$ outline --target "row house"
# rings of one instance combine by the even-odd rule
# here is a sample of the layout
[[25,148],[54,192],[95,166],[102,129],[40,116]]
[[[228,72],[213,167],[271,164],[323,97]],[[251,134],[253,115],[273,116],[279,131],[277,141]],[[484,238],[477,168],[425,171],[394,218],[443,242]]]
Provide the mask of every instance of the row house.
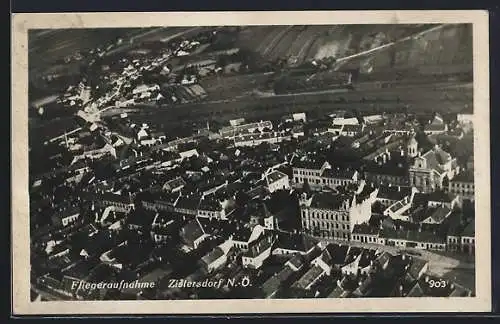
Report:
[[327,162],[320,164],[310,161],[299,161],[293,164],[293,182],[294,186],[301,186],[307,183],[311,188],[316,189],[327,187],[334,188],[345,185],[358,182],[359,176],[358,172],[356,170],[348,169],[347,170],[335,169]]
[[458,195],[463,199],[466,199],[471,201],[475,201],[475,190],[474,175],[472,171],[465,171],[460,173],[451,180],[449,182],[448,188],[448,192]]

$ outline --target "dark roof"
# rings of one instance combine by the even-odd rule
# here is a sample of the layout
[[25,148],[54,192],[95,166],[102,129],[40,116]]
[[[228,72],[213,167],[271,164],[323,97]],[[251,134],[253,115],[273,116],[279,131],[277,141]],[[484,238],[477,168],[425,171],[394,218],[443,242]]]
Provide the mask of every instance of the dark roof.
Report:
[[426,160],[427,168],[427,169],[431,169],[435,170],[440,173],[444,172],[441,166],[441,165],[451,160],[451,158],[450,154],[439,148],[435,148],[428,151],[420,157],[418,158],[422,158]]
[[345,124],[342,131],[345,132],[358,132],[362,131],[363,127],[362,125],[355,125],[347,124],[346,126]]
[[273,183],[281,179],[286,177],[287,175],[279,171],[275,170],[267,175],[267,178],[269,183]]
[[196,220],[193,220],[189,222],[181,229],[181,236],[185,242],[189,244],[193,244],[195,240],[199,238],[204,234],[200,226]]
[[305,235],[301,234],[294,234],[283,232],[277,232],[278,237],[277,241],[276,246],[283,249],[291,250],[301,252],[306,252],[310,250],[316,243],[310,238]]
[[258,256],[267,249],[271,247],[273,242],[273,236],[269,235],[270,234],[260,235],[259,239],[256,240],[251,243],[247,252],[245,252],[244,256],[254,258]]
[[312,200],[310,207],[313,208],[323,209],[336,210],[341,208],[346,200],[350,198],[346,195],[327,192],[321,192],[313,195]]
[[475,235],[475,225],[474,220],[467,225],[462,233],[462,236],[470,237],[474,237]]
[[186,183],[183,178],[179,177],[176,178],[168,181],[164,184],[164,187],[168,189],[173,189],[182,186],[184,186]]
[[321,168],[325,162],[324,160],[320,160],[300,159],[296,159],[298,158],[294,159],[292,165],[294,168],[311,169],[317,170],[321,169]]
[[442,124],[428,124],[424,126],[424,131],[445,131],[446,129],[446,125]]
[[387,228],[383,230],[382,235],[387,238],[397,239],[401,239],[411,241],[419,242],[440,243],[445,243],[444,239],[436,235],[435,233],[427,231],[407,230],[392,230]]
[[248,241],[252,233],[252,231],[249,227],[241,226],[243,227],[236,228],[236,229],[233,234],[233,239],[237,241],[245,242],[249,242]]
[[70,206],[66,208],[55,213],[54,213],[52,217],[55,218],[61,219],[66,217],[78,214],[78,215],[80,214],[80,210],[78,207],[74,206]]
[[313,266],[296,282],[295,282],[293,286],[297,288],[304,289],[306,289],[308,285],[309,285],[321,275],[322,275],[324,271],[321,267],[317,266]]
[[384,164],[380,165],[373,161],[368,162],[365,167],[365,171],[369,174],[375,174],[386,175],[391,176],[406,177],[408,172],[408,168],[407,163],[401,162],[402,163],[389,160]]
[[379,190],[377,196],[378,198],[391,200],[398,201],[411,194],[411,187],[391,186],[379,186]]
[[109,192],[105,192],[100,194],[98,193],[83,193],[82,196],[92,201],[106,201],[122,203],[127,204],[131,204],[132,202],[132,198],[127,195],[128,196],[124,196],[117,194],[116,194]]
[[431,217],[435,223],[440,223],[445,219],[451,214],[451,209],[450,209],[447,207],[439,207],[432,213]]
[[329,168],[325,169],[321,176],[324,177],[328,178],[341,179],[352,179],[354,176],[356,171],[352,169],[346,169],[332,168]]
[[326,246],[325,250],[328,254],[329,255],[331,264],[338,265],[343,264],[346,258],[349,249],[349,245],[343,245],[331,243]]
[[472,170],[466,170],[468,171],[464,171],[455,176],[451,181],[454,182],[474,182],[474,174]]
[[359,267],[363,268],[366,267],[375,259],[376,255],[376,251],[371,249],[365,249],[362,253],[359,264]]
[[364,224],[358,224],[354,225],[352,232],[354,234],[359,234],[378,235],[379,233],[379,227],[375,227],[370,225],[366,223],[362,223]]
[[447,193],[442,191],[434,191],[436,192],[429,193],[428,196],[428,201],[442,202],[446,202],[448,203],[452,201],[457,196],[451,193]]
[[194,195],[192,196],[182,196],[180,197],[175,205],[176,208],[185,209],[197,210],[200,203],[200,196]]
[[214,249],[204,256],[203,256],[201,260],[207,265],[209,265],[224,255],[224,251],[219,247],[217,247]]
[[220,203],[216,200],[211,198],[202,198],[202,199],[198,208],[200,210],[217,211],[221,211],[223,208]]
[[423,297],[425,296],[424,292],[422,288],[418,282],[416,282],[416,283],[413,287],[408,293],[406,296],[409,297]]
[[282,283],[290,278],[294,272],[290,267],[286,266],[281,270],[281,271],[275,274],[265,281],[261,288],[266,296],[266,297],[269,296],[277,291]]
[[386,263],[391,261],[393,257],[390,253],[386,252],[382,252],[379,256],[378,255],[376,260],[378,261],[380,265],[384,265]]
[[302,266],[304,265],[304,260],[303,256],[299,253],[296,253],[288,262],[298,269]]
[[408,270],[408,274],[412,276],[414,279],[418,279],[418,275],[421,270],[428,264],[428,261],[418,258],[414,257],[413,256],[410,267]]
[[70,268],[65,271],[64,272],[65,275],[82,280],[86,280],[86,279],[90,274],[92,270],[100,264],[100,260],[97,258],[93,258],[86,260],[82,260],[76,263]]

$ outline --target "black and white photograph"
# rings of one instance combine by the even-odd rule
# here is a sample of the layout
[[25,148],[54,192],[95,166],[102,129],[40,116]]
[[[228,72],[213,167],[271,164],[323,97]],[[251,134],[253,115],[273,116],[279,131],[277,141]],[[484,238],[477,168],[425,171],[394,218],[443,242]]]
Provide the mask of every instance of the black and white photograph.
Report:
[[[444,299],[472,305],[479,298],[478,277],[489,278],[489,269],[483,269],[477,259],[479,252],[489,259],[489,241],[477,244],[481,237],[489,239],[489,184],[477,181],[478,173],[490,177],[478,149],[479,135],[482,139],[482,152],[488,152],[488,107],[478,107],[474,22],[406,22],[401,18],[374,23],[354,19],[349,23],[327,23],[296,19],[296,23],[229,24],[191,20],[193,25],[90,27],[86,26],[36,27],[25,30],[26,86],[23,113],[27,135],[26,206],[22,232],[26,234],[26,280],[29,284],[29,304],[46,305],[56,302],[92,301],[97,304],[115,301],[161,302],[231,300],[296,300],[338,304],[347,300],[427,300],[425,308]],[[483,199],[478,210],[478,191]]]

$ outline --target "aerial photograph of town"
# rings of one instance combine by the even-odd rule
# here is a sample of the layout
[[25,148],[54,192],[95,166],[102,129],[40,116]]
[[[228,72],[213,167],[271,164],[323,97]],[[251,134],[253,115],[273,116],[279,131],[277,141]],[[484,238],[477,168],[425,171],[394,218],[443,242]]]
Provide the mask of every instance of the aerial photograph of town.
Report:
[[349,298],[468,297],[476,296],[472,24],[352,24],[346,25],[282,25],[61,29],[30,29],[28,34],[29,112],[29,201],[31,301],[259,299]]

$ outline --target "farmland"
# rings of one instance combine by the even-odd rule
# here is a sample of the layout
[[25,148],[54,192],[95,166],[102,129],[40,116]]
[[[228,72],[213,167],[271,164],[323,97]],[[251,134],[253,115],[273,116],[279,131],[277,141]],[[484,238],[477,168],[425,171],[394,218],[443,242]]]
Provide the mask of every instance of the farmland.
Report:
[[368,73],[395,68],[397,69],[412,68],[418,68],[424,73],[437,73],[442,69],[444,74],[450,71],[470,71],[472,64],[472,27],[469,25],[447,25],[440,28],[436,28],[429,32],[416,37],[409,38],[403,41],[396,42],[394,46],[388,47],[375,52],[353,58],[346,62],[342,62],[338,67],[349,68],[361,67],[361,71]]
[[132,118],[138,122],[145,122],[153,120],[160,121],[164,124],[174,126],[180,120],[200,121],[207,120],[216,120],[221,122],[233,118],[241,117],[250,118],[269,118],[292,112],[306,112],[310,114],[324,115],[339,110],[350,110],[355,109],[360,112],[368,113],[395,112],[431,113],[437,111],[443,113],[460,112],[467,106],[472,106],[472,89],[457,87],[448,88],[444,93],[440,85],[426,84],[404,86],[388,89],[381,89],[361,91],[352,91],[344,93],[325,92],[305,93],[298,95],[280,95],[260,98],[257,100],[251,97],[220,101],[212,101],[171,106],[154,107],[146,106],[137,107],[136,114],[131,114]]
[[264,57],[271,61],[280,58],[290,59],[291,65],[299,65],[307,61],[329,57],[342,57],[375,47],[399,38],[405,37],[429,28],[429,25],[343,25],[312,25],[308,26],[268,26],[246,27],[241,30],[237,44],[242,47],[254,49]]

